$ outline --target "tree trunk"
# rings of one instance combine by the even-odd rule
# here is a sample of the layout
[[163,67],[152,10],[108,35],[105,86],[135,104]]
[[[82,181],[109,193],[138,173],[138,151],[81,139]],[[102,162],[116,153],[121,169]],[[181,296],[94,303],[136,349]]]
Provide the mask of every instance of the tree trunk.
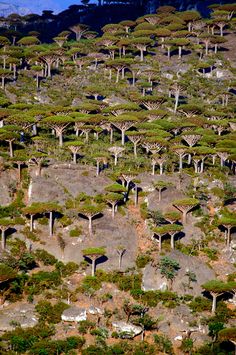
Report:
[[16,164],[18,165],[18,181],[20,184],[21,180],[21,164],[20,163]]
[[140,49],[140,61],[144,61],[144,50],[142,49]]
[[177,93],[176,91],[175,98],[175,103],[174,112],[176,113],[179,101],[179,94],[180,96],[179,90]]
[[125,145],[125,131],[127,130],[121,130],[122,136],[122,145]]
[[36,78],[36,86],[38,92],[39,89],[39,76],[37,73]]
[[160,175],[163,175],[163,163],[158,164],[160,165]]
[[230,235],[231,227],[227,227],[227,249],[231,248],[230,247]]
[[223,37],[223,27],[225,26],[221,25],[219,26],[220,28],[220,36]]
[[91,276],[94,277],[95,275],[96,261],[97,260],[93,258],[92,260],[91,258],[92,262],[92,269]]
[[30,232],[33,232],[34,226],[34,218],[33,220],[34,216],[35,215],[30,215]]
[[168,60],[170,60],[170,48],[168,46],[167,51]]
[[5,78],[6,77],[2,76],[2,86],[1,86],[4,91],[5,88]]
[[15,64],[13,64],[13,79],[16,80],[17,78],[17,74],[16,76],[17,72],[17,69]]
[[34,123],[32,127],[33,135],[35,135],[36,137],[37,133],[37,125],[35,124]]
[[13,144],[11,140],[9,140],[9,154],[12,159],[13,157]]
[[174,241],[175,234],[171,234],[171,249],[174,249],[175,248]]
[[158,201],[160,202],[162,198],[162,189],[158,189]]
[[136,159],[137,156],[137,144],[135,141],[134,146],[134,155]]
[[50,211],[49,214],[49,233],[50,237],[53,236],[53,211]]
[[135,86],[135,82],[136,80],[134,70],[132,73],[132,86],[134,87]]
[[96,164],[96,176],[99,176],[100,170],[99,161],[97,161]]
[[125,79],[125,68],[122,68],[122,79]]
[[51,78],[51,64],[47,64],[47,76]]
[[116,203],[112,203],[112,216],[113,220],[115,216],[115,209]]
[[120,71],[121,70],[117,69],[116,82],[117,84],[119,81],[119,75]]
[[73,163],[77,164],[75,163],[77,163],[76,159],[77,161],[76,156],[76,152],[73,152]]
[[92,228],[92,217],[90,216],[88,216],[89,222],[89,233],[91,237],[93,233]]
[[111,128],[110,131],[110,144],[114,143],[113,142],[113,128]]
[[187,220],[187,211],[182,211],[183,217],[183,223],[186,224]]
[[161,252],[162,248],[162,237],[160,234],[159,239],[159,252]]
[[178,58],[181,59],[182,57],[182,48],[180,45],[178,48]]
[[155,168],[156,164],[153,163],[152,166],[152,174],[154,177],[155,173]]
[[38,168],[37,175],[40,176],[41,176],[42,167],[42,163],[40,163],[38,164]]
[[213,293],[211,293],[212,298],[213,296],[212,304],[212,308],[211,313],[214,314],[215,314],[216,308],[217,294]]
[[182,161],[183,158],[181,154],[179,157],[179,171],[181,171],[183,167],[183,159]]
[[121,270],[122,264],[122,253],[120,253],[119,256],[119,270]]
[[6,246],[6,242],[5,229],[2,229],[1,241],[2,249],[3,250],[5,250]]
[[143,328],[141,335],[141,341],[144,341],[145,334],[145,330]]
[[117,165],[118,157],[116,153],[114,156],[115,158],[114,163],[115,167]]
[[63,145],[63,137],[62,133],[60,133],[58,134],[59,138],[59,146],[62,147]]
[[190,166],[191,162],[191,158],[192,160],[191,154],[188,154],[188,163]]

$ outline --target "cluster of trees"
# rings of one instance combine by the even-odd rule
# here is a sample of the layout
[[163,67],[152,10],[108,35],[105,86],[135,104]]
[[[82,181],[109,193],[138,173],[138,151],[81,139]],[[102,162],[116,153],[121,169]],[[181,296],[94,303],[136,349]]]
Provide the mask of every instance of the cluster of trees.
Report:
[[[210,19],[203,19],[197,11],[177,12],[173,6],[159,7],[156,14],[147,14],[136,20],[104,25],[100,34],[81,23],[66,28],[49,43],[41,43],[40,33],[35,30],[23,37],[17,30],[2,29],[0,39],[0,75],[2,82],[0,93],[0,169],[15,176],[15,185],[11,187],[12,204],[0,207],[0,223],[3,257],[0,261],[0,275],[2,302],[6,299],[13,301],[26,296],[30,302],[37,296],[50,290],[55,293],[60,289],[60,297],[70,294],[64,283],[64,278],[68,277],[79,268],[74,263],[62,264],[44,250],[31,251],[21,240],[5,240],[12,233],[20,229],[28,239],[38,238],[35,220],[47,220],[49,237],[56,235],[55,241],[59,245],[63,259],[67,244],[64,235],[57,234],[57,225],[67,226],[84,217],[88,220],[87,237],[91,243],[91,248],[80,248],[84,259],[92,264],[92,276],[84,280],[80,290],[91,297],[103,282],[112,282],[121,290],[127,292],[139,303],[125,301],[122,310],[133,323],[142,327],[143,338],[146,330],[155,330],[159,322],[149,313],[149,307],[155,307],[160,301],[173,308],[182,300],[170,290],[180,267],[178,262],[167,257],[159,258],[158,271],[168,282],[169,292],[146,292],[141,289],[141,269],[153,259],[147,255],[138,259],[136,273],[122,271],[122,260],[127,248],[121,244],[116,247],[118,272],[110,275],[96,271],[96,263],[101,258],[106,258],[106,246],[92,247],[96,233],[93,223],[95,218],[102,218],[108,206],[112,219],[117,219],[117,210],[133,203],[141,218],[152,220],[153,241],[158,241],[159,254],[163,253],[163,238],[169,237],[170,249],[176,248],[176,240],[189,225],[191,211],[200,217],[199,226],[205,235],[205,243],[218,242],[218,232],[224,232],[226,249],[232,252],[232,236],[236,226],[236,215],[233,207],[236,189],[226,181],[235,177],[236,169],[235,70],[224,56],[224,50],[234,37],[236,5],[213,5]],[[78,170],[82,165],[94,173],[94,184],[101,174],[111,179],[101,195],[89,196],[80,191],[63,205],[56,201],[27,203],[27,197],[30,175],[45,176],[49,165],[64,162],[68,168]],[[85,339],[75,337],[60,341],[51,340],[51,335],[43,337],[33,329],[31,334],[17,328],[2,337],[4,352],[7,345],[12,353],[52,354],[73,353],[73,349],[81,349]],[[220,297],[235,294],[236,287],[234,279],[226,282],[216,279],[201,285],[207,296],[212,298],[212,325],[208,327],[213,339],[212,349],[199,350],[197,354],[212,353],[225,340],[235,343],[235,329],[224,319],[223,325],[216,324],[219,320],[217,309]],[[177,189],[183,198],[169,200],[167,209],[160,216],[159,211],[149,211],[143,198],[146,194],[141,183],[147,179],[151,181],[158,205],[162,206],[169,191]],[[83,354],[138,353],[136,346],[124,343],[113,347],[107,346],[101,329],[95,331],[98,344],[83,350]],[[144,353],[173,352],[172,343],[160,335],[155,335],[153,345],[143,342],[140,348]],[[41,321],[51,323],[46,310],[54,315],[58,308],[47,303],[38,307]],[[192,351],[193,343],[189,336],[181,343],[181,350],[186,353]],[[222,181],[222,188],[207,189],[204,183]],[[43,270],[27,275],[36,266],[50,266],[50,271]],[[47,104],[38,103],[46,95]],[[185,179],[192,181],[187,191]],[[194,281],[194,274],[189,274],[189,282]],[[207,202],[214,211],[207,212]],[[196,248],[201,251],[200,241]],[[208,302],[206,310],[210,314]]]

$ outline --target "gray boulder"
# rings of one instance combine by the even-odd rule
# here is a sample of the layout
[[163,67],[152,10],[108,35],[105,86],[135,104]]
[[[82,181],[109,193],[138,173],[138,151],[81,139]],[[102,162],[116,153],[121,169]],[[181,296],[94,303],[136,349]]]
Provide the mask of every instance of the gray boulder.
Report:
[[131,339],[138,335],[142,333],[142,328],[138,326],[136,326],[132,324],[127,323],[123,321],[117,321],[112,323],[113,330],[115,331],[119,334],[121,338],[130,339]]
[[14,329],[15,325],[19,325],[23,328],[34,327],[38,322],[37,316],[35,314],[35,309],[33,305],[29,304],[21,304],[20,306],[12,307],[11,308],[12,305],[2,310],[0,310],[0,331],[9,331],[13,329]]
[[86,320],[87,318],[86,310],[82,308],[79,308],[74,306],[64,310],[64,311],[61,316],[61,318],[63,321],[72,322],[80,322]]
[[[173,291],[179,294],[190,294],[194,296],[200,295],[203,290],[200,286],[204,283],[215,278],[216,277],[215,272],[204,263],[196,257],[192,257],[182,254],[179,250],[175,250],[168,254],[167,255],[168,257],[175,260],[180,264],[180,268],[173,283]],[[165,290],[167,283],[166,279],[160,274],[160,270],[154,267],[150,263],[145,268],[143,274],[142,284],[142,288],[144,291],[153,290]],[[185,275],[187,271],[195,273],[196,277],[196,282],[189,282],[188,276]],[[157,262],[161,259],[159,256]]]
[[93,306],[90,306],[87,311],[88,311],[89,314],[96,315],[103,315],[104,313],[104,312],[101,308]]

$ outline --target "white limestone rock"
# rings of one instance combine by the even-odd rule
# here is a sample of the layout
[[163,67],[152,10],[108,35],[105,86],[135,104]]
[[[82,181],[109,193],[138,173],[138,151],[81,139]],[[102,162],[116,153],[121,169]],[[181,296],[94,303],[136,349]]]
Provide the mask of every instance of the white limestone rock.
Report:
[[74,306],[67,309],[62,313],[61,318],[63,321],[72,322],[78,322],[85,321],[87,318],[87,314],[85,309],[76,307],[75,308]]

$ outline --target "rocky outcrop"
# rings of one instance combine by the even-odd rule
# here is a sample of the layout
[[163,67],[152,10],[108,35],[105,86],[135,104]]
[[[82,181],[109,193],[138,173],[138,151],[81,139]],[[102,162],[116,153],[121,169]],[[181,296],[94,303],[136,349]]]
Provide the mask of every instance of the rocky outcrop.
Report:
[[89,314],[94,315],[103,315],[104,313],[104,312],[101,308],[93,306],[90,306],[87,311],[88,311]]
[[0,331],[8,331],[13,330],[16,324],[22,326],[20,327],[25,328],[34,327],[38,322],[38,320],[36,315],[34,306],[30,304],[22,304],[20,305],[15,307],[11,307],[0,310]]
[[126,339],[131,339],[138,335],[142,333],[142,328],[138,326],[121,321],[117,321],[112,323],[113,330],[117,332],[121,338]]
[[[172,259],[176,260],[179,264],[180,268],[173,283],[173,291],[179,294],[183,294],[187,293],[195,296],[200,295],[203,290],[201,287],[202,284],[216,277],[215,272],[207,265],[197,258],[192,256],[188,256],[176,250],[168,254],[167,256]],[[144,291],[153,290],[159,290],[164,291],[167,287],[167,283],[166,279],[162,277],[159,270],[148,263],[144,270],[142,282],[142,288]],[[196,274],[196,282],[189,282],[189,278],[186,275],[187,270]],[[158,257],[157,264],[159,260]]]
[[85,321],[87,318],[87,314],[85,309],[83,308],[79,308],[74,306],[64,310],[64,311],[61,316],[61,318],[63,321],[72,322],[78,322]]

